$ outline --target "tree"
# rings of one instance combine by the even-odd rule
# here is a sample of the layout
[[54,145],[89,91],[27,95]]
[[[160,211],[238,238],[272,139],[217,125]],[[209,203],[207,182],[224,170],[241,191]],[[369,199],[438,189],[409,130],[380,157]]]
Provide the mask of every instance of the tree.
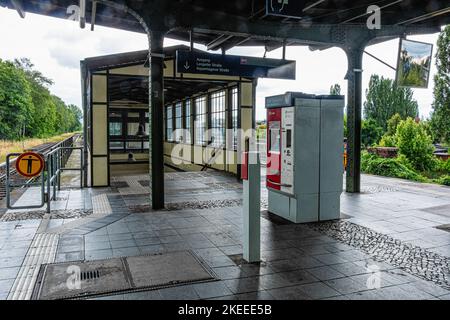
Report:
[[24,137],[26,133],[26,128],[29,124],[31,120],[30,116],[33,111],[33,107],[30,87],[24,74],[11,63],[7,61],[4,62],[0,59],[0,139],[20,139]]
[[34,68],[34,64],[27,58],[22,58],[18,59],[15,59],[13,63],[19,69],[23,70],[29,80],[31,80],[42,86],[46,87],[50,86],[54,84],[53,80],[50,79],[46,77],[39,71]]
[[363,146],[368,147],[378,143],[383,133],[383,129],[379,126],[377,124],[373,119],[367,119],[369,120],[362,121],[361,136],[361,142]]
[[4,61],[0,61],[0,139],[9,139],[14,140],[26,137],[48,137],[57,133],[61,133],[77,131],[81,129],[81,122],[82,114],[80,109],[73,105],[68,106],[58,97],[51,94],[48,87],[53,84],[53,81],[44,76],[40,71],[36,70],[29,59],[23,58],[14,60],[14,62]]
[[439,37],[437,43],[436,63],[437,69],[437,73],[434,78],[434,100],[432,105],[431,124],[431,129],[433,132],[433,137],[440,141],[450,143],[450,58],[450,25],[444,28]]
[[366,91],[366,101],[364,104],[364,117],[367,119],[373,119],[383,130],[387,131],[387,123],[390,118],[397,113],[404,119],[408,117],[414,118],[418,117],[418,106],[417,101],[414,100],[412,90],[409,88],[398,87],[394,81],[377,75],[372,75],[369,83],[369,87]]
[[386,134],[389,135],[395,135],[397,130],[398,125],[399,125],[402,120],[400,114],[396,113],[388,120],[387,125],[387,130]]
[[385,134],[383,136],[379,144],[380,146],[385,147],[395,147],[397,144],[396,136],[397,128],[400,123],[402,120],[401,116],[397,113],[391,117],[388,121],[387,126],[387,130]]
[[30,85],[32,99],[34,107],[32,115],[31,114],[32,120],[28,128],[28,135],[34,137],[47,137],[52,135],[55,133],[56,117],[56,108],[51,96],[48,86],[52,85],[53,81],[45,76],[39,71],[34,69],[34,66],[30,60],[26,58],[19,59],[15,59],[13,64],[24,73]]
[[335,85],[331,86],[330,91],[330,95],[341,95],[341,88],[339,84],[333,84]]
[[81,124],[83,116],[83,114],[81,110],[75,105],[71,104],[67,106],[69,110],[74,116],[74,121],[70,128],[69,127],[70,131],[77,131],[81,130]]
[[411,118],[401,121],[397,128],[396,135],[397,145],[399,149],[399,153],[407,159],[416,170],[423,171],[432,169],[435,164],[435,159],[433,155],[434,148],[432,144],[431,138],[426,132],[423,126]]
[[30,136],[35,137],[47,137],[55,134],[55,129],[57,118],[57,112],[56,107],[53,101],[50,93],[48,89],[40,85],[37,81],[30,79],[30,82],[32,90],[31,94],[33,103],[35,109],[33,113],[33,121],[32,125],[30,129]]

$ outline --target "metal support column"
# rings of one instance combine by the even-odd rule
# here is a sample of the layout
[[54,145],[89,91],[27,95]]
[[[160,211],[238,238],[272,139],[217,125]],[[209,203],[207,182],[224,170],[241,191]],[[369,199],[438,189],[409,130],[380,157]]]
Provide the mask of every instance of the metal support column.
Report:
[[364,46],[360,46],[355,48],[349,48],[346,52],[348,60],[348,71],[346,77],[348,84],[347,124],[348,128],[347,147],[348,161],[346,173],[346,191],[352,193],[360,193],[360,179],[361,141],[361,121],[362,99],[362,62],[364,50]]
[[164,72],[164,63],[163,44],[165,32],[151,31],[150,35],[151,39],[150,58],[150,84],[149,84],[151,96],[150,102],[151,124],[151,170],[152,202],[152,208],[156,210],[164,208],[164,166],[163,143],[163,130],[164,86],[163,82]]
[[260,169],[261,171],[259,156],[256,143],[256,137],[252,138],[249,143],[249,150],[250,150],[248,158],[248,179],[243,181],[243,257],[247,262],[254,263],[260,261],[260,202],[261,182]]

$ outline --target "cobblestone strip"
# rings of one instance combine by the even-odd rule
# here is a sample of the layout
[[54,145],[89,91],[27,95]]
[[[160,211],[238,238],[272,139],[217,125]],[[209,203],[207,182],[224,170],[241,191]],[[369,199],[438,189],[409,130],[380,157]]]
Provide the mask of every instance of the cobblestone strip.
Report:
[[[166,210],[171,211],[183,210],[188,209],[203,209],[222,208],[227,207],[242,206],[242,199],[227,199],[225,200],[220,200],[198,201],[189,201],[185,202],[169,203],[165,205]],[[152,211],[150,205],[135,205],[129,207],[131,212],[135,213],[146,212]]]
[[[3,215],[0,222],[11,221],[15,221],[35,219],[42,219],[46,217],[47,213],[45,210],[39,210],[37,211],[10,212]],[[92,210],[84,209],[67,209],[63,210],[52,210],[48,217],[50,219],[65,219],[82,218],[90,215],[94,212]]]
[[433,282],[449,290],[450,288],[450,259],[433,252],[411,244],[403,242],[387,235],[376,232],[368,228],[346,221],[331,221],[329,222],[313,223],[309,225],[315,230],[319,231],[337,240],[359,249],[370,255],[375,260],[381,262],[385,262],[400,268],[409,273],[420,278]]
[[8,296],[7,300],[29,300],[31,297],[33,289],[41,264],[52,263],[54,262],[58,243],[58,235],[52,234],[37,234],[34,239],[29,249],[11,290]]

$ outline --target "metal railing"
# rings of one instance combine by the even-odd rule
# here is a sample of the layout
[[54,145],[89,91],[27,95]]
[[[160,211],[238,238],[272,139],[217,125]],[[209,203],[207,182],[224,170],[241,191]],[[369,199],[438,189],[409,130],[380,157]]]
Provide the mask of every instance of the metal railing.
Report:
[[[46,165],[46,171],[47,175],[46,180],[47,188],[46,197],[47,209],[47,213],[50,213],[51,205],[51,201],[56,199],[56,191],[61,189],[61,173],[65,171],[80,171],[80,189],[84,188],[83,187],[83,160],[84,152],[83,154],[84,147],[58,147],[47,154],[45,159]],[[65,166],[67,163],[68,158],[74,150],[80,150],[80,167],[72,168],[66,168]]]
[[[80,136],[76,135],[65,140],[46,150],[51,150],[42,155],[45,161],[45,167],[41,174],[37,177],[27,180],[22,180],[17,183],[12,181],[12,177],[18,175],[12,166],[15,162],[17,157],[21,155],[20,153],[12,153],[7,155],[5,166],[6,172],[5,178],[6,196],[6,204],[8,209],[28,209],[41,208],[46,205],[46,212],[50,213],[52,200],[56,200],[57,191],[61,190],[61,174],[65,171],[80,171],[80,188],[83,188],[83,172],[84,156],[83,147],[77,147],[73,146]],[[15,206],[11,204],[11,192],[13,188],[34,187],[32,186],[41,188],[40,196],[41,202],[35,205],[21,206]],[[80,150],[80,166],[75,168],[65,167],[71,155],[74,150]]]

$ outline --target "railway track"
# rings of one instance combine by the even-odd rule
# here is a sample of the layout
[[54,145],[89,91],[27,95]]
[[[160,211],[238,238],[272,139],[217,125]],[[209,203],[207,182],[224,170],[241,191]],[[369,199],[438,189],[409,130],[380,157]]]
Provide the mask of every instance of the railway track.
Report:
[[[40,153],[45,156],[48,153],[58,147],[63,145],[67,146],[72,144],[81,136],[78,134],[76,134],[60,142],[54,143],[45,143],[35,147],[31,148],[26,151],[31,151],[35,152]],[[0,165],[0,201],[6,197],[6,181],[7,177],[6,166],[6,162],[1,164]],[[14,164],[15,160],[10,161],[10,177],[14,180],[29,183],[31,182],[36,178],[28,179],[22,177],[16,172]]]

